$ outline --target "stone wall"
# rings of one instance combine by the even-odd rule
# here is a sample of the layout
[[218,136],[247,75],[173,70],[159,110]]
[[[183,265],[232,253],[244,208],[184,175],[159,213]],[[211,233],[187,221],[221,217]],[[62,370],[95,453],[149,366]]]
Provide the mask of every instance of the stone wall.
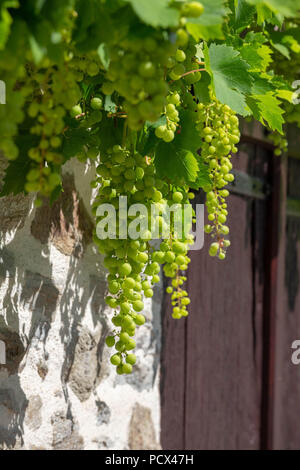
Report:
[[[138,365],[131,376],[117,376],[109,363],[110,352],[103,342],[111,327],[110,321],[111,311],[104,303],[105,289],[105,274],[101,257],[96,251],[91,241],[93,222],[90,210],[90,201],[93,196],[90,184],[95,169],[72,160],[64,168],[63,194],[51,207],[47,204],[38,209],[34,208],[32,196],[11,196],[0,199],[0,340],[6,344],[6,365],[0,365],[0,449],[51,449],[159,449],[160,408],[159,395],[160,328],[161,285],[157,287],[155,297],[146,303],[146,324],[138,329],[137,344]],[[0,156],[0,174],[4,163]]]

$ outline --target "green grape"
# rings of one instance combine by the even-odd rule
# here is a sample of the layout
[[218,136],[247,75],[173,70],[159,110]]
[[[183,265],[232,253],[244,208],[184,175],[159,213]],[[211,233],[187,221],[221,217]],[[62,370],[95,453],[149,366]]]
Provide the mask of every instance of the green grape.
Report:
[[135,354],[128,354],[126,357],[126,362],[131,365],[135,365],[136,363],[136,358]]
[[204,7],[203,6],[200,2],[194,1],[190,2],[183,5],[182,10],[182,14],[187,17],[191,17],[195,18],[200,16],[202,15],[204,11]]
[[115,338],[112,336],[108,336],[106,339],[106,343],[108,347],[113,347],[115,344]]
[[98,97],[93,97],[91,101],[91,108],[94,110],[101,110],[103,107],[103,102],[102,98]]
[[203,140],[201,155],[208,164],[210,169],[210,185],[207,189],[206,194],[206,205],[208,213],[208,220],[212,223],[205,226],[205,232],[218,240],[218,243],[212,243],[209,251],[211,256],[218,256],[221,260],[225,259],[226,249],[229,245],[225,242],[224,238],[229,232],[229,228],[225,225],[228,213],[226,209],[225,200],[229,195],[229,191],[222,188],[234,180],[234,175],[231,173],[232,165],[230,161],[230,153],[234,151],[240,135],[238,126],[239,122],[237,117],[230,107],[215,101],[208,106],[198,104],[198,116],[196,120],[196,128]]
[[121,359],[119,355],[118,354],[114,354],[111,358],[110,360],[113,365],[118,366],[121,364]]

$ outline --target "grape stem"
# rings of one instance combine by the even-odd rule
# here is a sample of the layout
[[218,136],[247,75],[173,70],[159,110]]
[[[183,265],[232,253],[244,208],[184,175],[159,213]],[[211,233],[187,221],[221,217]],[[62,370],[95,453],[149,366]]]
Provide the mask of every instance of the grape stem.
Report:
[[[185,73],[180,76],[180,79],[190,74],[198,72],[206,71],[206,69],[204,68],[200,68],[202,69],[197,69],[189,71]],[[173,81],[169,82],[170,84],[174,83],[175,80],[171,80]]]
[[80,119],[80,118],[85,116],[87,114],[84,112],[75,116],[75,119]]
[[196,69],[191,71],[189,71],[181,75],[181,78],[190,74],[198,72],[206,71],[206,69],[204,68],[200,69]]

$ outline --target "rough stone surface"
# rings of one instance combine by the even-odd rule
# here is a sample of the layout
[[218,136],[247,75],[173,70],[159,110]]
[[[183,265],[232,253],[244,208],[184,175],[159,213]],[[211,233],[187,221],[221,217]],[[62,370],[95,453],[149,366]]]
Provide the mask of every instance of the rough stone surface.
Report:
[[25,422],[31,430],[35,430],[39,429],[42,423],[42,419],[41,410],[43,404],[40,396],[38,395],[34,395],[30,397],[29,396],[29,400],[27,410],[26,408]]
[[84,442],[82,437],[78,433],[77,426],[74,425],[73,421],[65,416],[63,412],[58,412],[53,415],[51,422],[53,427],[53,449],[60,450],[84,450]]
[[[154,299],[147,299],[145,306],[146,324],[137,329],[137,366],[132,376],[117,376],[109,360],[111,352],[105,345],[105,337],[112,329],[110,318],[113,313],[105,304],[106,284],[102,259],[91,242],[92,220],[90,204],[94,196],[90,184],[95,174],[95,167],[71,161],[66,164],[64,181],[65,191],[54,206],[35,209],[31,199],[20,196],[0,199],[0,338],[5,344],[8,364],[0,365],[0,449],[49,450],[100,450],[104,449],[157,448],[160,430],[159,373],[161,287],[156,288]],[[11,223],[21,219],[21,224]]]
[[78,341],[75,348],[73,364],[72,364],[68,378],[68,382],[70,387],[80,401],[86,401],[90,396],[95,387],[99,369],[98,356],[99,345],[101,334],[93,335],[86,327],[82,327],[79,331]]
[[98,425],[107,424],[109,423],[111,415],[111,412],[108,406],[105,402],[101,401],[96,401],[97,409],[98,407],[97,419],[97,423]]
[[74,180],[74,176],[70,174],[66,174],[63,179],[63,190],[58,200],[51,206],[46,200],[43,206],[36,211],[36,214],[31,226],[31,234],[45,245],[49,240],[62,253],[68,256],[72,255],[81,256],[85,247],[91,240],[91,235],[93,226],[82,201],[76,190]]
[[161,449],[156,440],[155,430],[151,414],[151,410],[149,408],[142,406],[137,403],[133,409],[132,415],[130,423],[129,440],[129,448],[132,450],[154,450]]
[[22,195],[18,195],[16,196],[8,196],[3,199],[3,203],[0,206],[0,233],[8,232],[12,231],[16,229],[21,229],[24,225],[26,219],[29,213],[32,199],[30,196],[25,197]]

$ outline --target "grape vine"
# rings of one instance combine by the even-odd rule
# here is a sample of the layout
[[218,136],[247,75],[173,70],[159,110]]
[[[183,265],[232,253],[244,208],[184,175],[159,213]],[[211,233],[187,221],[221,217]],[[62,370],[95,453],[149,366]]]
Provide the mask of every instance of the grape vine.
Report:
[[[211,239],[209,254],[223,261],[230,245],[228,218],[231,210],[227,200],[234,177],[231,156],[238,152],[240,119],[255,120],[264,125],[276,148],[275,155],[287,152],[286,123],[300,124],[300,113],[294,86],[299,69],[300,35],[300,0],[280,6],[276,0],[256,2],[252,0],[226,1],[162,0],[149,9],[149,0],[55,0],[49,2],[17,1],[0,1],[0,79],[6,87],[5,104],[0,104],[0,149],[8,163],[0,195],[36,192],[35,206],[41,206],[45,197],[55,200],[62,190],[61,174],[64,163],[73,158],[95,165],[96,179],[91,183],[96,195],[92,203],[95,222],[94,242],[108,272],[106,303],[112,310],[112,329],[106,340],[107,346],[114,349],[110,359],[118,374],[130,374],[137,359],[134,353],[136,327],[145,324],[144,299],[154,296],[154,287],[160,280],[161,266],[169,282],[167,292],[171,297],[174,319],[187,317],[190,300],[185,287],[190,259],[188,253],[195,240],[191,232],[192,222],[185,223],[184,211],[190,211],[193,223],[198,222],[191,204],[197,190],[206,194],[207,221],[204,230]],[[129,208],[141,203],[145,209],[136,220],[133,213],[124,214],[124,200]],[[124,235],[124,223],[130,224],[135,220],[138,236]],[[110,218],[102,208],[113,208]]]

